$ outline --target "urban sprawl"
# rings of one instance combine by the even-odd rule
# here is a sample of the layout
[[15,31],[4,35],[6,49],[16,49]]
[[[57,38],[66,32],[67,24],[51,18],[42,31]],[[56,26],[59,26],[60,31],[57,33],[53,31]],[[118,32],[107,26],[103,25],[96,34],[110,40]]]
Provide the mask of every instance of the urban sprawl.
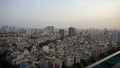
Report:
[[[100,60],[100,56],[107,55],[110,51],[115,50],[120,47],[120,30],[114,29],[106,29],[108,28],[102,29],[97,29],[93,28],[89,29],[79,29],[72,27],[67,28],[69,29],[60,29],[56,28],[53,26],[47,26],[47,27],[43,29],[27,28],[20,28],[13,26],[4,26],[0,28],[0,54],[3,56],[4,53],[4,57],[3,58],[14,67],[17,68],[63,68],[67,67],[69,68],[75,65],[75,64],[79,64],[79,68],[83,68],[88,65],[92,63],[90,62],[95,62],[96,60]],[[0,66],[2,67],[1,63]]]

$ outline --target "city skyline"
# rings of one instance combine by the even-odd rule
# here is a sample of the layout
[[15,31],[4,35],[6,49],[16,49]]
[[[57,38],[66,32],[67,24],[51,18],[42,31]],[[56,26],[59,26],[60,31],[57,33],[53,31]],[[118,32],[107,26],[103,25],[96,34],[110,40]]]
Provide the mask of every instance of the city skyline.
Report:
[[120,28],[120,12],[120,1],[118,0],[91,0],[93,1],[85,0],[62,0],[58,1],[54,0],[43,0],[45,1],[39,0],[22,0],[18,1],[14,0],[0,0],[0,22],[1,26],[6,25],[14,26],[27,27],[37,28],[41,28],[51,25],[49,26],[54,26],[60,28],[67,28],[70,26],[72,26],[78,28]]

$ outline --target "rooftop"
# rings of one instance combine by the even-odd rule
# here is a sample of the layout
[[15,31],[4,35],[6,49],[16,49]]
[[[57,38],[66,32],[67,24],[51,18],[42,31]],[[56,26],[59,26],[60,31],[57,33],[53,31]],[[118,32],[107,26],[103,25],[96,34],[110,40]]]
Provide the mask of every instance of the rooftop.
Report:
[[100,60],[86,67],[87,68],[120,68],[120,51],[117,52],[111,55]]

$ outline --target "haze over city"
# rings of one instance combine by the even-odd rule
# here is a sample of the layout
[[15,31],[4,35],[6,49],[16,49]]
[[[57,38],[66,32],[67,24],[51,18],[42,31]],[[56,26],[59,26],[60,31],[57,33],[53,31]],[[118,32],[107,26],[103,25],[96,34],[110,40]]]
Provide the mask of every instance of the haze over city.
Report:
[[0,68],[120,68],[120,0],[0,0]]
[[49,25],[55,26],[59,28],[65,28],[71,26],[78,28],[120,28],[120,12],[120,1],[118,0],[18,0],[0,0],[0,24],[1,26],[5,25],[25,27],[40,28],[42,28]]

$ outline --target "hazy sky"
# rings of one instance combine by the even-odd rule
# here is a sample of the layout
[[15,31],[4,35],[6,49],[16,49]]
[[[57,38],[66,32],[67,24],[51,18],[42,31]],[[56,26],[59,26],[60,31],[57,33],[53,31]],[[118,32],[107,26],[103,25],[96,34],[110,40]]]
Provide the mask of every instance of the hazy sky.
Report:
[[35,27],[39,28],[44,27],[50,25],[57,26],[55,27],[62,28],[71,26],[79,28],[106,28],[104,27],[111,28],[120,28],[120,0],[0,0],[0,25],[13,25],[25,27]]

